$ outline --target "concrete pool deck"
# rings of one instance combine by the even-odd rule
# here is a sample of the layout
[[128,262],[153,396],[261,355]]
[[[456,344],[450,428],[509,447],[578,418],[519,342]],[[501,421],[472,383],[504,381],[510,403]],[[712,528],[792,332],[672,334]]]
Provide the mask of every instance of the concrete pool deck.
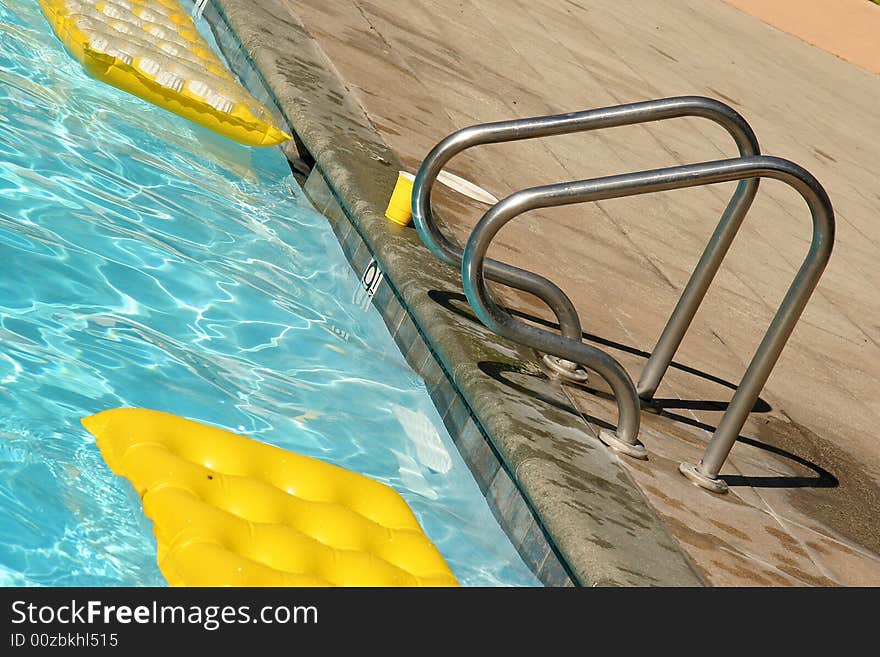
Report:
[[[256,6],[238,0],[218,1],[357,228],[482,426],[579,584],[880,584],[880,446],[877,441],[880,409],[873,394],[880,380],[880,306],[877,302],[880,200],[872,167],[880,158],[878,102],[880,78],[716,0],[697,3],[576,2],[464,0],[453,5],[423,0],[401,5],[390,0],[277,0]],[[751,121],[766,153],[793,159],[823,182],[837,210],[838,238],[832,261],[722,473],[732,493],[718,497],[691,486],[676,470],[679,460],[696,460],[806,249],[810,224],[798,198],[778,184],[764,183],[745,225],[661,388],[661,413],[643,413],[642,438],[652,455],[647,463],[618,458],[595,440],[595,428],[616,420],[604,391],[549,381],[534,364],[534,353],[495,338],[475,322],[461,296],[459,275],[431,258],[411,228],[397,228],[381,216],[400,162],[411,171],[441,137],[468,124],[686,94],[708,95],[729,103]],[[620,359],[635,379],[731,191],[727,185],[531,214],[502,233],[492,255],[549,276],[571,295],[582,315],[588,339]],[[528,185],[732,156],[730,139],[702,121],[680,121],[480,149],[455,158],[449,168],[501,197]],[[458,241],[465,238],[484,208],[448,194],[437,194],[439,210]],[[499,290],[506,304],[546,322],[545,310],[526,297]]]

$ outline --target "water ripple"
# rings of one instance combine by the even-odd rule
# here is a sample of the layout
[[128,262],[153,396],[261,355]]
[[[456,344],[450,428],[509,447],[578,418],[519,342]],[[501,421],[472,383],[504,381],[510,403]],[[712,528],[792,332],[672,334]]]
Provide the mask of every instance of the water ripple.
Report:
[[[132,487],[108,471],[91,436],[79,424],[80,417],[114,406],[140,406],[164,410],[239,432],[361,472],[394,486],[404,495],[463,583],[489,585],[536,583],[497,524],[445,430],[423,386],[401,357],[378,314],[353,304],[359,286],[324,218],[309,209],[278,149],[246,149],[87,77],[62,49],[32,1],[0,0],[0,406],[0,585],[139,585],[164,583],[156,565],[154,539]],[[442,474],[423,461],[443,462]]]

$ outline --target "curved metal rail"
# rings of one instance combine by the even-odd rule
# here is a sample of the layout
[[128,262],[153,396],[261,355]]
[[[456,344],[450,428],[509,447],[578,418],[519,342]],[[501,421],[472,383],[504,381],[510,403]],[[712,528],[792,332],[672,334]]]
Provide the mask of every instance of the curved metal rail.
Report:
[[[462,249],[442,234],[435,222],[430,199],[435,180],[450,159],[465,150],[480,145],[522,140],[686,117],[706,118],[722,126],[733,138],[742,157],[755,156],[760,152],[757,139],[747,122],[732,107],[713,99],[696,96],[682,96],[557,115],[528,118],[471,126],[451,134],[435,146],[422,162],[413,185],[413,216],[415,225],[423,242],[435,256],[453,267],[461,267]],[[757,192],[758,179],[740,181],[659,340],[644,370],[637,389],[642,398],[649,399],[653,396],[735,236]],[[532,272],[488,258],[484,264],[485,275],[491,280],[528,292],[544,301],[556,316],[562,336],[580,341],[582,328],[577,311],[565,293],[551,281]],[[571,371],[575,364],[562,360],[562,370]]]
[[[831,203],[821,184],[805,169],[787,160],[766,156],[752,156],[531,188],[514,193],[501,201],[486,213],[474,229],[463,253],[462,272],[464,289],[469,302],[482,322],[499,334],[548,353],[593,367],[598,362],[601,368],[597,370],[611,385],[618,403],[619,416],[617,434],[601,431],[600,438],[615,447],[620,442],[637,444],[638,418],[634,418],[623,376],[630,380],[615,359],[600,360],[581,343],[517,320],[492,300],[485,285],[487,263],[485,256],[491,241],[505,224],[528,210],[602,200],[759,177],[775,178],[791,186],[805,199],[811,213],[813,228],[810,249],[753,357],[728,407],[698,464],[681,463],[680,471],[695,483],[713,492],[724,492],[728,487],[718,474],[817,283],[831,254],[834,240],[834,218]],[[708,288],[708,282],[697,281],[696,290]],[[715,270],[703,268],[701,276],[711,276]],[[699,265],[691,280],[698,277]]]

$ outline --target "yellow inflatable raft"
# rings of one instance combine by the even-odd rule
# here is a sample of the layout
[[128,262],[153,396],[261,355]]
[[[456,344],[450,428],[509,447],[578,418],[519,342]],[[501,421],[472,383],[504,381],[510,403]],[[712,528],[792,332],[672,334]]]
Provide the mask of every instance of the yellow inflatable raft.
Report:
[[56,34],[68,50],[92,76],[243,144],[255,146],[272,146],[291,138],[277,127],[268,110],[239,85],[197,30],[190,16],[176,0],[39,0],[41,8]]
[[145,515],[153,520],[158,546],[158,565],[171,586],[453,586],[458,584],[438,550],[425,535],[405,501],[392,488],[362,475],[213,427],[153,410],[126,408],[105,411],[81,420],[94,437],[111,471],[128,479],[142,498]]

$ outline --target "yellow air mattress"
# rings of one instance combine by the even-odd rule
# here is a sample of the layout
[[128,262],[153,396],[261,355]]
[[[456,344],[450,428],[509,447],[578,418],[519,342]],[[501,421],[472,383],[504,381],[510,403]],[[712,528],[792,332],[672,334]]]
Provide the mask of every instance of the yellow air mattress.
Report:
[[41,8],[59,39],[92,76],[243,144],[255,146],[271,146],[290,139],[274,122],[268,110],[239,85],[197,30],[190,16],[176,0],[39,0]]
[[400,495],[386,485],[345,469],[222,430],[158,411],[126,408],[105,411],[81,420],[94,437],[111,471],[128,479],[142,498],[145,515],[154,522],[159,568],[172,586],[453,586],[458,584],[438,550],[423,533],[414,515]]

